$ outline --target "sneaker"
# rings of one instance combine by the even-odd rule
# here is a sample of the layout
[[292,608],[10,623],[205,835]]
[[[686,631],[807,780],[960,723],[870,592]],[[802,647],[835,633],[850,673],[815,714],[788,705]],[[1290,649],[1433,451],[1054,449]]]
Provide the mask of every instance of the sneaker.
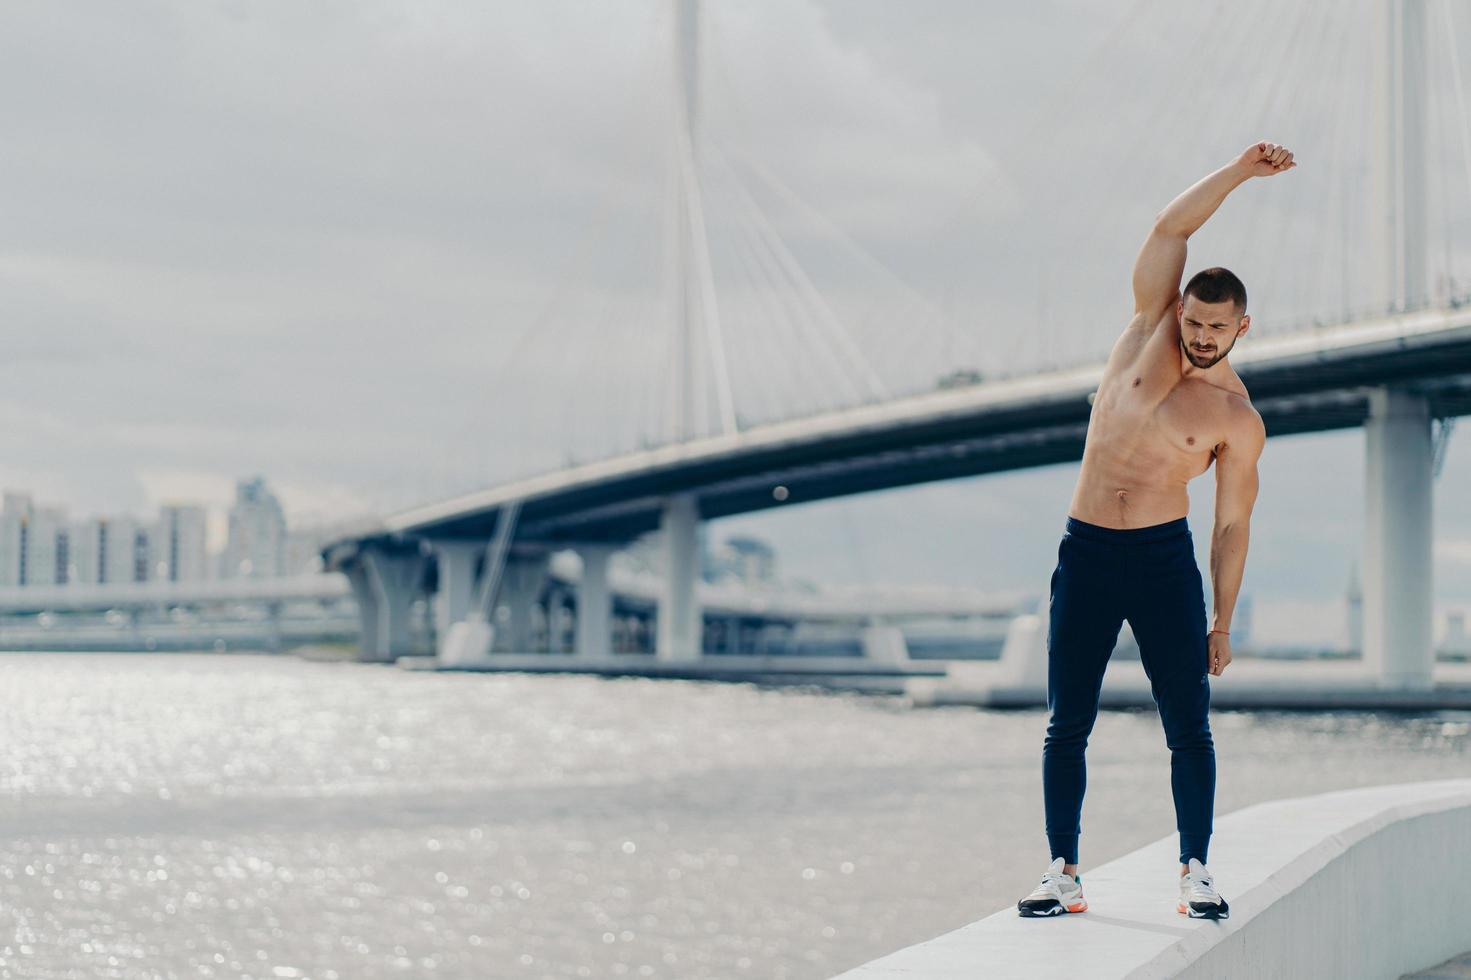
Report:
[[1229,918],[1229,905],[1214,888],[1212,875],[1198,859],[1190,858],[1187,873],[1180,878],[1177,911],[1192,918],[1219,919]]
[[1081,879],[1063,872],[1065,860],[1060,857],[1053,860],[1037,888],[1017,903],[1019,915],[1023,917],[1043,917],[1085,911],[1088,907],[1082,890]]

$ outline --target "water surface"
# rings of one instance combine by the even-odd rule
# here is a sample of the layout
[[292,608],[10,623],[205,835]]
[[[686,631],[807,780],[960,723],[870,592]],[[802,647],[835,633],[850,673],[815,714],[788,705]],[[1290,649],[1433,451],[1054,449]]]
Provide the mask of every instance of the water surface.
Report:
[[[4,764],[0,768],[0,915],[13,920],[13,940],[0,934],[0,977],[306,977],[329,980],[411,977],[821,978],[984,916],[1029,890],[1048,861],[1041,814],[1042,711],[912,710],[901,699],[714,683],[577,676],[440,674],[270,656],[17,654],[0,656]],[[1262,800],[1351,786],[1465,775],[1471,771],[1471,714],[1215,712],[1219,814]],[[1085,870],[1173,831],[1168,752],[1155,712],[1104,712],[1091,741],[1082,855]],[[1229,898],[1230,854],[1213,851],[1212,868]],[[1161,868],[1162,901],[1173,901],[1173,866]]]

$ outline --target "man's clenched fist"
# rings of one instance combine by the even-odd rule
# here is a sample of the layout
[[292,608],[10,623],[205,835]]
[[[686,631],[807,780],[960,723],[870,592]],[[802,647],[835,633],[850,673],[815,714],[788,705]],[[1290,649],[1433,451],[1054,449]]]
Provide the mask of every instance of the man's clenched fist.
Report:
[[1248,147],[1240,157],[1240,163],[1248,168],[1253,176],[1267,176],[1284,172],[1296,166],[1293,153],[1284,146],[1267,142],[1259,142]]

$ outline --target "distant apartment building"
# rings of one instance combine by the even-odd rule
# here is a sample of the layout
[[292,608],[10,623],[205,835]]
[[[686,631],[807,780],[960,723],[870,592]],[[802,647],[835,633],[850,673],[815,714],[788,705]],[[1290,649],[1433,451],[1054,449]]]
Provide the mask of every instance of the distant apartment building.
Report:
[[150,558],[154,563],[157,579],[173,582],[197,582],[206,579],[206,511],[202,505],[168,504],[161,508],[158,524],[152,537]]
[[0,586],[51,585],[66,583],[69,577],[70,535],[64,511],[59,508],[35,506],[29,494],[5,491],[0,509]]
[[766,541],[747,535],[735,535],[728,538],[719,548],[710,549],[707,537],[699,540],[703,579],[712,582],[735,580],[748,587],[755,587],[774,584],[776,577],[776,552]]
[[67,579],[65,562],[68,548],[61,540],[66,537],[66,515],[62,509],[54,507],[33,507],[27,529],[24,585],[52,585],[64,583]]
[[1439,653],[1460,658],[1471,657],[1471,636],[1467,630],[1467,617],[1464,611],[1456,610],[1447,613],[1445,620],[1445,629]]
[[776,579],[776,552],[768,543],[758,538],[742,535],[729,537],[725,542],[726,566],[744,584],[751,586],[774,583]]
[[221,572],[224,578],[253,577],[273,577],[285,574],[287,551],[284,512],[278,500],[269,490],[263,478],[258,477],[237,482],[236,500],[229,513],[228,538],[223,556]]
[[70,566],[74,571],[69,580],[82,584],[111,584],[148,581],[153,578],[152,567],[153,543],[148,529],[131,516],[93,518],[74,526],[69,533]]
[[63,521],[56,534],[56,577],[57,584],[67,584],[72,581],[73,571],[71,542],[72,528]]
[[1363,594],[1356,563],[1351,568],[1346,598],[1348,650],[1363,652]]
[[3,495],[3,502],[0,506],[0,586],[16,586],[24,583],[26,542],[31,506],[29,495],[6,491]]

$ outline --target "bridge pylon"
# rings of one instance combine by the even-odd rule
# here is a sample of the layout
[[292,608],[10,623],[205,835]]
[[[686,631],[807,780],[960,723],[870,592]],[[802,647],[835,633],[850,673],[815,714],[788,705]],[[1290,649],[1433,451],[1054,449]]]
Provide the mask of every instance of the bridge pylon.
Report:
[[727,433],[736,432],[737,423],[716,291],[705,214],[699,133],[700,106],[699,61],[700,0],[674,0],[674,64],[675,93],[671,148],[672,198],[666,237],[667,270],[671,318],[669,392],[666,422],[671,441],[682,442],[708,433],[712,398],[718,415],[717,430]]
[[[1363,661],[1385,687],[1430,689],[1435,656],[1433,644],[1432,489],[1434,474],[1432,424],[1427,397],[1409,388],[1387,387],[1370,390],[1366,424],[1366,518],[1363,577]],[[1414,311],[1429,302],[1427,259],[1428,66],[1426,55],[1428,5],[1426,0],[1383,0],[1383,28],[1375,89],[1375,117],[1381,134],[1375,193],[1370,197],[1381,267],[1390,311]]]

